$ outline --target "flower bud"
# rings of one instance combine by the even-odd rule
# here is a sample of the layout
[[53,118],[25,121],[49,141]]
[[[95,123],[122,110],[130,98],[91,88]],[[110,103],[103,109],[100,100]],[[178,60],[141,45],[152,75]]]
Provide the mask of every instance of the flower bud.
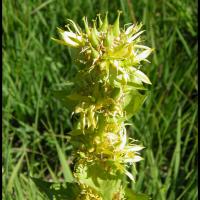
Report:
[[98,32],[96,26],[96,20],[93,20],[93,29],[96,36],[98,36]]
[[100,14],[96,15],[98,16],[98,20],[99,28],[101,27],[103,23],[101,19]]
[[119,23],[120,15],[122,12],[123,11],[118,11],[118,15],[115,22],[114,21],[113,30],[113,35],[116,37],[118,37],[120,33],[120,24]]
[[88,36],[89,34],[90,36],[90,30],[88,25],[87,18],[85,17],[83,17],[84,27],[85,25],[85,30]]
[[99,52],[96,50],[90,45],[92,58],[95,59],[99,57]]
[[89,36],[89,40],[94,48],[95,48],[99,45],[98,36],[96,33],[95,29],[93,27],[91,30],[91,34]]
[[108,16],[107,18],[108,12],[106,12],[106,15],[103,22],[102,26],[100,27],[100,31],[106,32],[108,28]]
[[113,32],[108,30],[106,34],[106,37],[104,41],[103,42],[104,46],[110,48],[112,46],[114,38],[113,33]]

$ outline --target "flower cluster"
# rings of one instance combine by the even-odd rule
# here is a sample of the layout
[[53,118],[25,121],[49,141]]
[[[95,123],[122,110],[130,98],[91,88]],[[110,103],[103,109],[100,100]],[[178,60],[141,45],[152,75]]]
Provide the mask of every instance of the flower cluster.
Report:
[[[127,134],[125,121],[132,117],[138,110],[147,96],[140,91],[146,91],[145,84],[151,84],[149,79],[140,69],[142,61],[148,62],[147,57],[151,54],[152,49],[142,44],[141,34],[145,31],[141,31],[142,24],[129,24],[127,28],[121,29],[119,24],[119,20],[121,12],[119,10],[117,18],[112,26],[110,25],[106,14],[103,22],[99,14],[96,20],[93,20],[93,25],[89,26],[87,18],[83,17],[85,32],[76,24],[70,19],[66,30],[58,29],[61,39],[52,39],[59,43],[76,49],[77,53],[78,66],[78,70],[76,74],[73,78],[69,87],[62,96],[61,100],[71,112],[75,120],[72,131],[69,134],[71,143],[74,147],[77,160],[76,162],[74,175],[83,186],[87,185],[94,189],[93,184],[88,183],[89,170],[91,166],[99,166],[108,174],[115,176],[115,180],[119,179],[116,174],[126,174],[130,179],[134,180],[133,175],[125,168],[129,164],[133,164],[141,160],[139,152],[143,147],[137,144],[135,140],[128,139]],[[83,178],[84,173],[88,175]]]

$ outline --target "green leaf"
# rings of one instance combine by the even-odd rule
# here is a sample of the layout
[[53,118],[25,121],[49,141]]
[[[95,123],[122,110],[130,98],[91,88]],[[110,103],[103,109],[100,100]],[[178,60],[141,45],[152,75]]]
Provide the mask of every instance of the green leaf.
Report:
[[121,89],[119,88],[113,88],[113,89],[110,96],[111,96],[111,98],[115,99],[119,98],[121,93]]
[[134,89],[143,90],[147,90],[143,85],[142,83],[137,83],[133,81],[131,82],[126,82],[128,83],[126,84]]
[[52,91],[54,97],[61,102],[61,104],[67,108],[70,112],[72,112],[77,104],[77,102],[72,100],[68,98],[68,96],[70,92],[70,88],[65,88],[67,89],[60,90],[56,90]]
[[81,190],[78,185],[77,183],[73,182],[57,183],[47,182],[40,179],[35,178],[31,178],[37,187],[38,187],[39,191],[47,196],[49,200],[72,200],[76,199],[79,194],[80,194]]
[[148,195],[144,194],[135,193],[134,191],[128,188],[125,188],[125,196],[127,200],[150,200],[151,199]]
[[55,142],[55,143],[58,155],[62,168],[64,177],[66,181],[72,182],[73,180],[73,175],[69,166],[67,163],[67,161],[65,155],[63,151],[59,145],[56,139]]
[[126,118],[128,119],[132,117],[140,108],[144,102],[147,96],[145,93],[144,95],[140,94],[137,90],[132,90],[130,91],[125,94],[125,98],[123,108],[124,106],[124,110],[126,113]]
[[104,168],[104,166],[99,163],[96,163],[92,165],[83,166],[85,167],[81,168],[81,172],[78,174],[79,178],[79,181],[94,189],[94,190],[102,196],[103,200],[112,200],[114,195],[120,191],[121,179],[120,175],[114,174],[116,175],[112,175],[107,172]]
[[92,100],[89,97],[80,95],[75,92],[76,93],[69,94],[69,89],[66,89],[58,91],[53,91],[53,94],[56,99],[60,101],[63,105],[64,106],[71,112],[74,111],[75,108],[79,103],[84,101],[85,102],[89,102]]

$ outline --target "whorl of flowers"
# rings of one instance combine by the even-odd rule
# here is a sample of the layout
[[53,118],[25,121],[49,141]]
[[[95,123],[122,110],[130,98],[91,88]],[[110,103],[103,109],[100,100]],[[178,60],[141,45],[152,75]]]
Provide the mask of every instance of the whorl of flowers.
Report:
[[[119,21],[121,12],[119,11],[116,20],[112,26],[108,22],[107,13],[103,21],[98,14],[97,19],[93,20],[92,27],[88,23],[87,18],[83,17],[85,32],[76,24],[72,20],[68,20],[69,24],[66,26],[67,30],[58,28],[61,39],[52,39],[59,43],[76,49],[76,58],[78,70],[65,92],[60,99],[71,112],[74,119],[73,129],[69,134],[71,143],[74,147],[74,152],[76,160],[74,174],[79,183],[82,185],[83,193],[87,195],[87,190],[98,190],[96,186],[89,181],[89,176],[100,177],[97,169],[101,169],[115,180],[121,180],[121,175],[126,174],[130,179],[134,180],[133,176],[126,168],[127,165],[132,164],[141,160],[139,152],[143,147],[137,144],[135,140],[128,138],[125,126],[127,125],[125,121],[132,117],[138,110],[147,96],[140,92],[146,90],[143,84],[151,84],[149,79],[140,69],[142,61],[148,62],[147,57],[151,54],[152,49],[142,44],[141,34],[145,31],[141,30],[142,25],[132,24],[123,29],[120,28]],[[90,166],[95,166],[96,174],[89,173]],[[93,199],[101,199],[101,192],[97,192],[100,196]],[[91,193],[83,199],[90,198]],[[116,192],[111,199],[115,199]],[[121,181],[118,185],[121,189]]]

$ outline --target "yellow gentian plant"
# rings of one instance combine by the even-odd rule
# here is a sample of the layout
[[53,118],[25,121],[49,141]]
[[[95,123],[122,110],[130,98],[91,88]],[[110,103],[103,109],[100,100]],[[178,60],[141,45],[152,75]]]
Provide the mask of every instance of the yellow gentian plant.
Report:
[[75,76],[71,79],[69,84],[66,89],[57,92],[59,99],[71,112],[75,120],[72,131],[69,133],[70,137],[70,141],[74,149],[75,162],[74,173],[75,180],[80,190],[74,199],[87,200],[115,200],[130,199],[125,193],[125,186],[122,181],[125,173],[133,182],[135,180],[133,175],[127,170],[127,166],[132,165],[141,160],[140,152],[144,147],[138,144],[136,140],[127,137],[126,122],[135,114],[146,99],[145,89],[145,84],[151,84],[150,80],[140,69],[143,62],[148,62],[147,57],[151,54],[152,49],[144,45],[141,36],[144,30],[141,30],[142,24],[130,24],[121,29],[119,22],[121,12],[119,10],[118,15],[113,25],[109,24],[107,14],[102,21],[100,14],[89,26],[86,16],[83,19],[85,30],[83,31],[73,20],[68,20],[69,23],[65,29],[57,28],[61,39],[52,39],[61,44],[69,47],[75,49],[75,61],[78,68]]

